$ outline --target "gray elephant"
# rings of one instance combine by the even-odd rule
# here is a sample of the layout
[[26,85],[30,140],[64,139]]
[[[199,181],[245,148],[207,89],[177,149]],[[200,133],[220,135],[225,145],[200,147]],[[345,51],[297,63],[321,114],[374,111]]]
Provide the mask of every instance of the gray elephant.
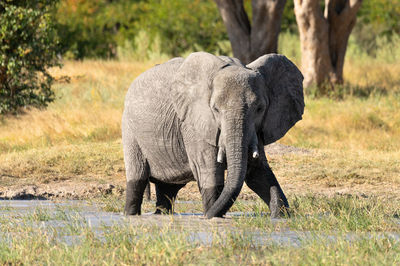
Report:
[[264,151],[264,146],[281,138],[302,116],[304,109],[304,102],[302,82],[303,76],[296,66],[284,56],[275,54],[264,55],[245,67],[237,58],[219,57],[203,52],[191,53],[187,58],[175,58],[167,62],[156,66],[142,74],[131,84],[126,96],[122,124],[122,137],[127,181],[125,215],[140,215],[144,189],[149,181],[155,183],[156,193],[156,213],[172,211],[172,203],[179,190],[192,180],[197,182],[202,198],[204,213],[208,218],[223,216],[233,204],[239,194],[244,183],[264,200],[270,208],[272,217],[280,216],[288,207],[287,199],[269,166]]

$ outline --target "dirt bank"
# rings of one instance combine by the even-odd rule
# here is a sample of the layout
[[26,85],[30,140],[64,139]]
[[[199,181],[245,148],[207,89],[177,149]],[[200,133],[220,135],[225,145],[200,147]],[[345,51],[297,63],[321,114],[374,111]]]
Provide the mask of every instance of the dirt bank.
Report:
[[[125,184],[124,175],[120,176],[104,177],[100,176],[88,178],[82,177],[75,177],[68,180],[55,180],[44,183],[36,182],[32,179],[26,180],[18,180],[18,184],[13,185],[13,177],[0,175],[0,184],[10,184],[0,187],[0,199],[51,199],[55,198],[70,199],[86,199],[90,198],[101,197],[112,194],[123,196],[125,189]],[[289,176],[280,175],[278,171],[285,171],[277,168],[277,174],[279,181],[285,192],[289,196],[294,194],[299,195],[309,194],[333,196],[339,194],[345,194],[358,195],[368,197],[372,195],[400,198],[400,185],[388,182],[381,182],[373,184],[360,182],[360,183],[349,182],[332,184],[324,180],[306,180]],[[266,146],[267,157],[271,160],[277,160],[284,155],[306,156],[313,155],[313,150],[308,150],[284,145],[277,143]],[[179,192],[178,199],[185,200],[201,200],[196,182],[192,182]],[[259,197],[254,193],[245,185],[238,199],[249,200]],[[152,199],[155,199],[154,186],[151,186]]]

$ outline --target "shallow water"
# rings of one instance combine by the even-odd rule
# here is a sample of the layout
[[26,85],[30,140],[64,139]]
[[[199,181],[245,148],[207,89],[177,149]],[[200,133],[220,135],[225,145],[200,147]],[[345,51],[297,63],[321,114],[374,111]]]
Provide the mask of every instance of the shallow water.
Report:
[[[56,236],[57,240],[67,244],[72,245],[80,242],[83,236],[79,234],[77,228],[87,227],[92,231],[97,239],[104,240],[108,229],[114,226],[121,227],[128,226],[140,228],[145,227],[160,228],[159,233],[163,234],[163,228],[168,228],[168,234],[178,234],[184,230],[188,233],[187,237],[189,241],[208,245],[212,244],[216,237],[225,238],[233,234],[237,237],[250,241],[256,246],[265,245],[280,245],[301,246],[303,242],[322,238],[334,241],[338,237],[336,232],[327,233],[294,231],[283,228],[276,232],[264,232],[259,229],[253,230],[238,228],[235,223],[236,218],[250,218],[257,215],[253,213],[234,212],[228,213],[225,218],[205,219],[201,213],[182,213],[171,215],[155,215],[151,213],[146,213],[140,216],[127,217],[121,214],[102,211],[101,206],[90,202],[72,200],[56,202],[45,200],[0,200],[0,242],[6,243],[12,241],[18,234],[12,230],[18,227],[27,227],[43,231]],[[345,237],[350,241],[356,240],[361,237],[373,237],[368,233],[361,234],[347,233]],[[378,233],[378,237],[390,237],[400,242],[400,233]],[[271,219],[271,223],[283,223],[286,219]],[[197,202],[176,202],[187,204],[197,204]],[[400,218],[395,221],[400,224]]]

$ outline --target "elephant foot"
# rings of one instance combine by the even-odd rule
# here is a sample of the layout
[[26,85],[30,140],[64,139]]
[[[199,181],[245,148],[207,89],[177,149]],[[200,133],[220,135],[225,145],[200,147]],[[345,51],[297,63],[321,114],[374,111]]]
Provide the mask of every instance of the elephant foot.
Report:
[[124,215],[129,216],[137,215],[141,215],[141,213],[140,209],[135,206],[131,206],[133,205],[129,206],[125,206],[124,213]]
[[157,208],[155,212],[153,213],[156,215],[172,215],[173,213],[172,209],[169,210],[164,208]]
[[286,218],[290,217],[289,210],[289,206],[287,200],[285,196],[280,188],[276,186],[272,186],[270,189],[270,194],[271,198],[269,206],[271,211],[271,218]]
[[126,199],[125,207],[124,212],[125,215],[140,215],[141,213],[141,206],[143,198],[143,195],[146,185],[149,182],[146,180],[131,180],[127,182]]
[[289,208],[285,206],[282,206],[278,208],[271,208],[271,218],[289,218],[290,216],[290,210]]

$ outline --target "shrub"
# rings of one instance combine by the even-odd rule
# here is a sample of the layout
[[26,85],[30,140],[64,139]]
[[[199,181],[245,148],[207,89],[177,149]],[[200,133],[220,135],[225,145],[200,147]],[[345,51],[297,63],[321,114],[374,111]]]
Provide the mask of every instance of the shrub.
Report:
[[[203,50],[211,52],[217,52],[226,53],[225,48],[221,41],[228,39],[224,25],[215,3],[211,0],[116,0],[112,1],[106,0],[61,0],[54,15],[57,22],[57,27],[67,57],[78,59],[90,57],[110,58],[115,57],[124,57],[125,53],[137,53],[145,46],[150,47],[159,46],[160,55],[178,56],[188,51]],[[146,43],[142,43],[144,33],[146,37]],[[141,59],[149,57],[146,52]],[[122,56],[117,54],[123,50]]]
[[149,33],[151,38],[156,36],[160,36],[163,47],[162,52],[175,56],[179,56],[189,50],[195,51],[202,50],[210,52],[214,52],[218,47],[219,41],[228,39],[225,27],[215,3],[213,1],[171,0],[147,0],[139,5],[139,18],[135,26],[136,32],[140,29],[144,29]]
[[0,2],[0,19],[1,23],[0,30],[0,113],[14,112],[19,108],[31,105],[36,107],[45,106],[54,99],[54,94],[51,89],[53,78],[47,71],[47,68],[53,66],[59,66],[56,55],[58,47],[56,33],[50,20],[49,11],[55,1],[51,0],[17,1],[6,0]]
[[115,1],[103,0],[61,0],[53,14],[56,22],[57,31],[60,37],[63,51],[68,59],[98,58],[107,58],[114,57],[116,53],[115,49],[116,45],[115,36],[120,26],[127,21],[131,20],[135,13],[131,8],[131,1],[125,1],[119,0]]

